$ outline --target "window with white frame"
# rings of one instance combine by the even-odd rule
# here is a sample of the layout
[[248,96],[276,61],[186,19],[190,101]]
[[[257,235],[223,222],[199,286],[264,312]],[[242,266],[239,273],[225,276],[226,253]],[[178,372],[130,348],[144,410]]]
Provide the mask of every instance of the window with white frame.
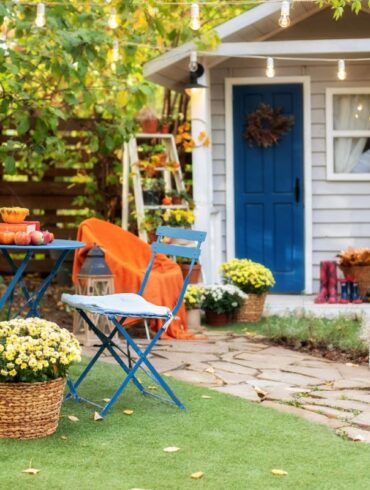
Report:
[[326,92],[326,124],[327,146],[327,174],[328,180],[370,180],[370,88],[329,88]]

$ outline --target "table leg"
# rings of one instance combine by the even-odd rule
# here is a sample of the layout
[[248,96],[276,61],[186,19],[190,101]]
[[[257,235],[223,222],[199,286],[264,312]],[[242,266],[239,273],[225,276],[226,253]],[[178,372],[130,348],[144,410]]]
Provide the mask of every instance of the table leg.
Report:
[[27,317],[33,316],[37,310],[39,304],[42,298],[50,284],[52,280],[57,274],[70,250],[63,250],[60,255],[55,264],[52,270],[42,283],[35,294],[32,296],[36,298],[31,302],[31,307]]
[[[15,270],[13,268],[14,275],[5,292],[0,299],[0,311],[4,307],[7,302],[12,295],[15,289],[17,284],[22,281],[23,284],[22,289],[25,288],[29,296],[29,293],[22,279],[22,276],[29,262],[32,257],[32,251],[27,251],[27,252],[19,267],[17,268],[14,263],[9,254],[6,250],[2,249],[2,252],[5,258],[8,262],[14,264]],[[7,315],[10,316],[10,310]]]

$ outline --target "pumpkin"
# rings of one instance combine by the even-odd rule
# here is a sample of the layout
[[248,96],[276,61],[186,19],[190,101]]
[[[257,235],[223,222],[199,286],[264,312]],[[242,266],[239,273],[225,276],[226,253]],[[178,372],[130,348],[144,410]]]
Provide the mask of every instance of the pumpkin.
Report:
[[172,203],[172,198],[168,196],[165,196],[162,200],[162,204],[165,205],[171,205]]
[[0,232],[0,243],[3,244],[7,245],[14,244],[15,234],[14,232],[10,231],[2,231],[4,232]]

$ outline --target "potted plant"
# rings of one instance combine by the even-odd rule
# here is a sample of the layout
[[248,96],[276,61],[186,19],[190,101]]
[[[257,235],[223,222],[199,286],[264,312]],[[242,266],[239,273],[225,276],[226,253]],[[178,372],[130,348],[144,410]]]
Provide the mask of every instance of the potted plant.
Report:
[[[193,266],[189,279],[189,284],[197,284],[200,282],[201,276],[201,264],[197,261],[196,261]],[[184,279],[185,279],[189,272],[191,261],[191,259],[183,258],[182,258],[178,261],[178,265],[180,266],[182,273]]]
[[194,222],[195,218],[194,214],[192,210],[182,209],[167,209],[162,215],[164,223],[167,226],[175,227],[190,228]]
[[160,122],[160,132],[163,134],[168,134],[171,132],[171,128],[173,123],[173,117],[171,116],[163,116]]
[[80,348],[77,340],[71,333],[55,324],[46,320],[38,318],[18,319],[0,323],[0,438],[17,438],[21,439],[43,437],[54,433],[57,428],[68,368],[74,362],[80,361]]
[[167,192],[167,195],[171,197],[173,206],[174,205],[181,205],[182,203],[181,191],[173,190]]
[[143,133],[156,133],[158,129],[158,120],[157,116],[155,112],[151,107],[145,107],[137,114],[136,119],[140,125]]
[[225,282],[239,287],[243,292],[248,294],[246,300],[237,313],[237,320],[240,321],[252,322],[259,321],[262,315],[265,300],[267,292],[275,283],[272,272],[267,268],[261,264],[252,261],[248,259],[231,259],[221,265],[221,269]]
[[163,179],[159,179],[154,177],[142,177],[143,200],[145,205],[160,205],[163,193]]
[[229,284],[222,285],[216,285],[206,286],[201,296],[201,308],[205,311],[206,321],[207,324],[215,326],[220,326],[229,323],[232,317],[232,313],[244,302],[247,296],[243,291],[236,286]]
[[188,285],[184,296],[184,300],[186,311],[186,317],[189,328],[195,329],[199,328],[201,323],[200,318],[200,305],[204,291],[204,288],[192,285]]
[[145,212],[145,215],[140,224],[141,230],[146,230],[148,237],[148,242],[150,243],[156,240],[156,230],[162,223],[162,214],[160,210],[156,210],[154,211],[150,210]]

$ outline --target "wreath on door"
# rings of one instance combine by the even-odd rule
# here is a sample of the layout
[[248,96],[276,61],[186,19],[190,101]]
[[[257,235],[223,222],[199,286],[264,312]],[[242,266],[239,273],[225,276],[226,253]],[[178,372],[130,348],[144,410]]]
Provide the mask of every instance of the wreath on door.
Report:
[[278,143],[282,136],[290,130],[294,123],[294,117],[291,115],[283,115],[283,108],[274,108],[267,104],[261,103],[255,111],[247,115],[247,121],[244,136],[251,146],[256,146],[264,148],[268,148]]

